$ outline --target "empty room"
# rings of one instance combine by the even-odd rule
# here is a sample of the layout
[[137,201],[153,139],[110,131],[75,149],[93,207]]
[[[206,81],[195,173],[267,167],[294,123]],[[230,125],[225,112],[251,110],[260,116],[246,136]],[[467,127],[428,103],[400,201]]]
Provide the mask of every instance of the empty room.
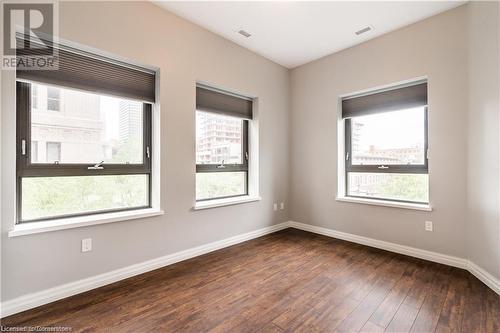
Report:
[[103,1],[1,0],[0,153],[0,219],[1,223],[0,326],[1,332],[246,332],[463,332],[500,333],[500,1]]

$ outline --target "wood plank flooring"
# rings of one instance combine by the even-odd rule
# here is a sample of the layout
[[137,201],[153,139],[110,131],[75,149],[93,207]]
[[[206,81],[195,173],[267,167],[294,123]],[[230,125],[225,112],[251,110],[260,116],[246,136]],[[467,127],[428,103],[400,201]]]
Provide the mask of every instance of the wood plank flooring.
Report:
[[70,326],[74,332],[345,332],[500,332],[500,297],[466,271],[389,252],[292,229],[282,231],[160,269],[2,319],[1,324],[5,326]]

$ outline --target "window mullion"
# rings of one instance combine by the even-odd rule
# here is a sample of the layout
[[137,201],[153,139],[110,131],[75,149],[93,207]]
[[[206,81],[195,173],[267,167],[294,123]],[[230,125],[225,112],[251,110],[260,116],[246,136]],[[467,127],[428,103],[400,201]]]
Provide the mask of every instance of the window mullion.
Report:
[[248,171],[248,165],[242,164],[224,164],[222,168],[221,165],[209,164],[197,164],[196,167],[196,172],[235,172]]
[[427,165],[351,165],[345,169],[348,172],[354,172],[377,173],[410,173],[408,174],[417,173],[427,173]]
[[143,106],[143,164],[151,173],[152,157],[152,148],[153,150],[152,143],[152,105],[148,103],[144,103]]
[[247,120],[243,120],[242,127],[242,157],[243,165],[245,165],[248,170],[249,158],[248,139],[248,122]]
[[151,174],[148,170],[141,166],[137,167],[115,168],[111,168],[105,167],[99,170],[89,170],[87,167],[81,168],[74,167],[70,168],[28,168],[24,169],[19,173],[19,177],[49,177],[72,176],[85,176],[108,175],[116,175],[139,174]]

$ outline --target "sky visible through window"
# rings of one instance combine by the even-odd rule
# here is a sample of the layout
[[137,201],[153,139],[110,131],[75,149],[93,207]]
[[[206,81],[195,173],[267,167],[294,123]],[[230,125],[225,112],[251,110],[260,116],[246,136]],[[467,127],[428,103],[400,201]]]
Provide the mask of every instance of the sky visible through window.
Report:
[[420,107],[417,108],[371,115],[360,117],[356,117],[355,121],[363,125],[363,134],[360,138],[359,146],[363,149],[367,149],[371,146],[375,146],[382,149],[395,148],[402,148],[412,146],[418,144],[423,144],[424,140],[424,119],[423,115],[424,109]]
[[351,124],[352,156],[353,165],[407,164],[423,164],[424,160],[425,138],[425,108],[417,108],[383,113],[352,118]]

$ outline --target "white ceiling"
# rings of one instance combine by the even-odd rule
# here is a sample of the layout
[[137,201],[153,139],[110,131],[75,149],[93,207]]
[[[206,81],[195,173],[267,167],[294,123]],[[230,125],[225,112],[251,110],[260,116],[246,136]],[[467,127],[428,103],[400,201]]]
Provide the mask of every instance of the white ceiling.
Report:
[[[194,1],[186,2],[154,1],[160,6],[188,20],[278,63],[289,68],[295,67],[370,39],[458,6],[467,1],[414,1],[380,2],[376,1],[362,2],[307,2],[279,1],[257,2]],[[354,32],[368,25],[374,26],[374,30],[359,36]],[[236,32],[242,29],[250,33],[252,37],[246,38]]]

